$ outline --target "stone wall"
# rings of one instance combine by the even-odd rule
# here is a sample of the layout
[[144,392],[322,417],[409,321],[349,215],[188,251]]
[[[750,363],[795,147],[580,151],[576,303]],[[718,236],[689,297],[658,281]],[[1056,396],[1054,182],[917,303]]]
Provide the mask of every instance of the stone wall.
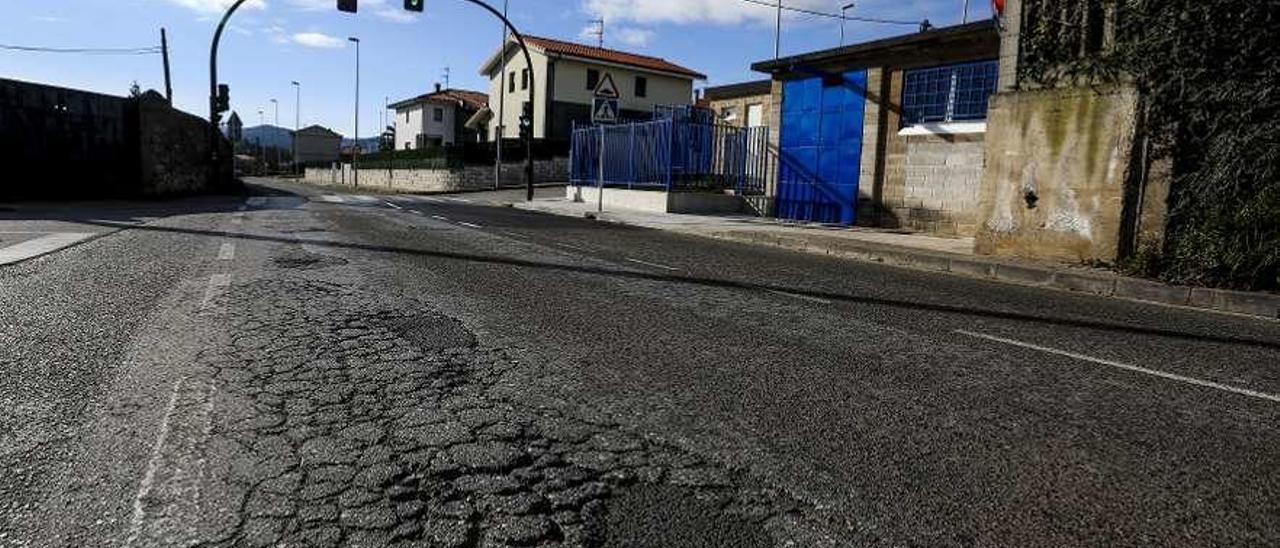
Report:
[[1094,89],[1078,88],[999,94],[993,98],[988,123],[987,168],[981,195],[982,224],[977,235],[977,253],[1078,262],[1114,262],[1119,256],[1123,229],[1126,189],[1130,183],[1137,114],[1137,93],[1129,88]]
[[[230,183],[230,176],[225,172],[214,185],[210,185],[210,125],[205,119],[175,109],[160,95],[149,92],[138,99],[138,141],[140,193],[147,196],[179,195],[223,189]],[[224,148],[223,155],[229,155],[230,149]]]
[[[359,174],[359,186],[366,189],[385,189],[393,192],[422,193],[453,192],[492,189],[494,181],[494,168],[490,166],[470,166],[465,168],[432,170],[426,169],[360,169]],[[339,168],[306,168],[304,181],[314,184],[346,186],[355,186],[355,175],[350,164],[344,164]],[[556,158],[551,160],[535,162],[535,182],[567,182],[569,177],[569,158]],[[501,182],[503,186],[517,186],[525,184],[525,164],[504,164]]]

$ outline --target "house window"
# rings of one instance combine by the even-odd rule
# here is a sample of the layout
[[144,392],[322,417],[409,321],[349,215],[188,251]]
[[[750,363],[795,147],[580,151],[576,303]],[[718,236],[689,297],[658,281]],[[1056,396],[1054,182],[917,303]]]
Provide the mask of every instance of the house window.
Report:
[[444,118],[444,112],[442,108],[435,108],[433,113],[433,117],[435,122],[443,122]]
[[409,111],[405,111],[404,116],[406,125],[408,122],[409,124],[410,119],[410,115]]
[[528,68],[522,70],[521,75],[521,89],[526,91],[529,87],[529,78],[530,76]]
[[635,96],[639,98],[647,97],[647,78],[636,76],[635,79]]
[[929,123],[982,120],[986,119],[989,98],[997,89],[998,61],[983,61],[905,71],[902,101],[902,125],[907,126]]
[[515,71],[510,71],[508,79],[508,93],[514,93],[516,90],[516,75]]
[[586,90],[594,91],[600,83],[600,72],[595,69],[587,69]]

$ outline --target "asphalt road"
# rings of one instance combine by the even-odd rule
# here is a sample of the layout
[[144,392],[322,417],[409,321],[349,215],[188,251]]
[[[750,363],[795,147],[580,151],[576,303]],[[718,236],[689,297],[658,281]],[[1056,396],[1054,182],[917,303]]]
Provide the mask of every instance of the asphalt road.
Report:
[[139,225],[111,218],[91,222],[124,230],[30,262],[0,268],[0,465],[0,546],[324,546],[439,545],[443,546],[1276,545],[1280,537],[1280,324],[861,263],[496,207],[517,193],[424,197],[348,195],[263,181],[251,197],[184,201],[187,210]]

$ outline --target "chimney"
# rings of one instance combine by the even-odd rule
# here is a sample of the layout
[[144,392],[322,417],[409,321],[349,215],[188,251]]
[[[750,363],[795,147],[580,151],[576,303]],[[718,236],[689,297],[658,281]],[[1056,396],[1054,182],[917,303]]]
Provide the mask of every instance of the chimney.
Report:
[[441,84],[437,82],[436,84],[435,82],[435,92],[438,93],[442,91],[442,89]]

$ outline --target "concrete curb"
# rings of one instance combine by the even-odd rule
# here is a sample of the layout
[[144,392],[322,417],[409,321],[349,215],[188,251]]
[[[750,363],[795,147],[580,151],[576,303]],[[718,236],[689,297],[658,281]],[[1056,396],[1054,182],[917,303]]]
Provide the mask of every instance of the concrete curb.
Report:
[[[948,253],[923,251],[885,244],[833,238],[827,238],[825,242],[812,238],[747,230],[710,232],[687,229],[673,228],[667,230],[683,234],[756,245],[763,245],[801,252],[839,257],[935,272],[942,272],[1020,285],[1055,289],[1099,296],[1240,315],[1280,321],[1280,295],[1169,285],[1147,280],[1067,269],[1014,263],[981,257],[962,256]],[[576,217],[581,215],[513,203],[516,208],[558,215]],[[618,224],[635,225],[609,215],[591,215],[592,219]]]

